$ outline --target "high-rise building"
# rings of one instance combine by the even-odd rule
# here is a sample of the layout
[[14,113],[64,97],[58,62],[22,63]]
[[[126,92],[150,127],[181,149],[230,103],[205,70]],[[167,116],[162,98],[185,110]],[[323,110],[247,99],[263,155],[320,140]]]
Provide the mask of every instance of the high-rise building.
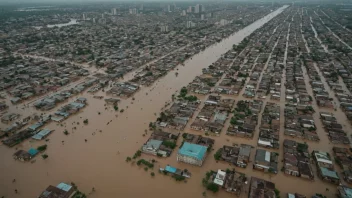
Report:
[[205,20],[205,15],[203,14],[201,14],[201,20]]
[[199,13],[200,11],[200,4],[197,4],[195,7],[195,13]]
[[161,27],[160,25],[161,32],[168,32],[169,30],[167,25],[162,25]]
[[93,19],[93,23],[96,23],[96,19],[94,17]]
[[145,5],[141,4],[139,10],[142,10],[140,11],[144,10],[144,6]]
[[201,12],[205,12],[205,6],[201,4],[200,5],[200,10]]
[[102,15],[102,19],[104,19],[104,12]]
[[229,24],[229,21],[225,19],[221,19],[220,21],[220,25],[224,26],[225,25]]
[[170,6],[172,5],[168,5],[167,7],[167,11],[170,12],[171,12],[172,7]]
[[183,10],[181,14],[182,16],[186,16],[186,10]]
[[85,22],[86,18],[86,15],[84,13],[83,15],[83,19]]
[[117,11],[116,8],[112,8],[112,15],[117,15]]
[[195,27],[196,24],[191,21],[187,21],[186,23],[186,27],[189,28]]
[[137,14],[138,12],[136,8],[131,8],[133,9],[129,9],[129,13],[132,14]]
[[191,13],[192,11],[192,6],[189,6],[187,10],[188,13]]

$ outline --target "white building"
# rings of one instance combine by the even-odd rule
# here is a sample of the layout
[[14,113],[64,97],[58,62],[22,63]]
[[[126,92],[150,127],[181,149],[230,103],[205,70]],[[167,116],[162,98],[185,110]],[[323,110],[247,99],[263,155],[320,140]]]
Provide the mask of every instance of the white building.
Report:
[[104,12],[102,15],[102,19],[104,19]]
[[201,14],[201,20],[205,20],[205,15],[203,14]]
[[112,8],[112,15],[117,15],[117,11],[116,8]]
[[219,169],[218,170],[216,177],[215,177],[213,182],[218,185],[221,186],[223,186],[225,181],[226,176],[226,172]]
[[162,25],[161,27],[160,25],[161,32],[168,32],[169,30],[167,25]]
[[96,19],[94,17],[93,19],[93,23],[96,23]]
[[136,8],[131,8],[133,9],[129,9],[129,13],[132,14],[137,14],[138,12]]
[[170,12],[171,12],[171,5],[168,5],[167,7],[167,11]]
[[195,27],[197,25],[191,21],[187,21],[186,23],[186,27],[189,28]]
[[86,16],[87,15],[83,14],[83,20],[86,20]]
[[199,13],[200,11],[200,4],[197,4],[195,7],[195,13]]
[[225,26],[225,25],[229,24],[229,21],[225,19],[221,19],[220,21],[220,25]]
[[187,14],[186,15],[186,10],[183,10],[181,14],[181,16],[186,16]]

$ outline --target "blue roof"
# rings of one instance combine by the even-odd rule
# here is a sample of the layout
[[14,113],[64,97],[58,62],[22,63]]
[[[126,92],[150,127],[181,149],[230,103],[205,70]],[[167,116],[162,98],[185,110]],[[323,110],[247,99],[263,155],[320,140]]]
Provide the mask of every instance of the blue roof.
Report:
[[65,183],[59,183],[56,187],[67,192],[72,188],[72,186]]
[[186,142],[185,142],[182,147],[183,148],[179,149],[178,154],[190,157],[195,158],[198,160],[202,160],[206,154],[207,148],[206,146],[203,146]]
[[35,135],[31,137],[34,139],[41,140],[42,139],[47,135],[52,132],[50,131],[52,130],[46,129],[41,130],[39,133],[38,133]]
[[30,148],[28,151],[28,152],[31,156],[35,156],[38,152],[39,151],[33,148]]
[[166,166],[165,169],[165,171],[167,171],[171,173],[176,173],[176,171],[177,169],[173,167],[169,166]]
[[44,125],[43,124],[42,122],[38,122],[34,124],[29,127],[28,128],[32,130],[36,130],[40,127]]

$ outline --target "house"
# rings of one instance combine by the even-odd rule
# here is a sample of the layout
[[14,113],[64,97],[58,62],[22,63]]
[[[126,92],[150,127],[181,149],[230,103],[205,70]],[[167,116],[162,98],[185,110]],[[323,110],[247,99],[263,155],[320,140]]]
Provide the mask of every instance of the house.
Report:
[[287,196],[287,198],[306,198],[306,196],[298,194],[299,193],[291,194],[293,193],[288,193]]
[[248,198],[276,198],[275,188],[275,184],[271,182],[261,179],[254,177],[252,177],[251,180],[249,189],[249,193]]
[[15,152],[13,156],[15,160],[25,161],[29,161],[32,157],[31,154],[30,154],[27,152],[23,150],[17,150],[19,151]]
[[42,130],[36,134],[37,135],[32,136],[32,138],[37,140],[41,140],[47,137],[47,136],[53,131],[48,129],[44,129]]
[[351,188],[347,186],[341,185],[336,189],[338,189],[337,196],[340,198],[348,198],[352,197],[352,188]]
[[220,159],[224,161],[228,162],[240,167],[244,168],[248,165],[250,157],[251,147],[250,145],[242,144],[241,145],[229,146],[224,145],[218,152],[221,153]]
[[278,158],[277,153],[271,152],[261,149],[257,149],[255,159],[253,166],[253,169],[260,170],[266,172],[271,172],[277,174],[278,168],[277,169],[278,163]]
[[311,167],[309,157],[308,146],[309,145],[296,142],[297,141],[289,140],[285,139],[283,145],[284,143],[284,171],[286,174],[298,177],[301,177],[309,179],[314,179],[314,176],[313,171]]
[[329,153],[320,151],[313,151],[312,155],[315,162],[318,170],[318,174],[320,178],[331,183],[338,184],[340,183],[340,179],[337,173],[334,169],[334,166]]
[[214,183],[222,187],[224,184],[226,176],[226,172],[219,169],[217,172],[217,173],[213,181],[213,183]]
[[162,143],[162,141],[158,140],[151,139],[147,141],[142,147],[142,152],[154,155],[157,155],[160,147]]
[[226,191],[227,192],[232,193],[238,196],[240,195],[244,186],[247,182],[247,178],[246,178],[245,174],[233,171],[226,171],[226,175],[225,182],[223,186],[223,187]]
[[51,185],[44,190],[39,196],[38,198],[68,198],[72,197],[75,191],[73,187],[73,186],[70,185],[65,183],[61,183],[56,186],[56,187]]
[[179,150],[177,156],[177,161],[179,161],[191,164],[193,165],[202,166],[206,156],[207,148],[206,146],[184,142],[184,144],[182,146]]

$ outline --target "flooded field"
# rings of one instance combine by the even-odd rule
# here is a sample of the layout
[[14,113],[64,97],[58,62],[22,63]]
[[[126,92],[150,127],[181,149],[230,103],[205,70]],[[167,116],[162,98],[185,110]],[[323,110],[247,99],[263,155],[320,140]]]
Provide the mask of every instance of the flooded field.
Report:
[[[3,159],[0,163],[0,169],[3,170],[0,182],[0,196],[11,197],[35,197],[49,185],[61,182],[74,182],[80,189],[91,197],[175,197],[202,197],[204,190],[201,180],[207,170],[225,169],[231,167],[227,163],[215,161],[212,156],[215,152],[211,152],[201,168],[182,163],[176,161],[176,149],[169,158],[164,159],[146,156],[145,158],[153,158],[158,161],[154,169],[155,177],[150,177],[150,171],[146,172],[140,167],[125,162],[126,157],[131,156],[148,138],[143,136],[148,127],[149,123],[155,121],[160,112],[171,99],[172,94],[193,80],[195,76],[201,74],[201,70],[217,60],[223,54],[232,48],[232,44],[238,44],[247,36],[287,8],[284,6],[250,25],[217,44],[208,48],[177,67],[178,78],[173,70],[150,87],[144,87],[130,99],[122,100],[118,107],[125,112],[115,111],[112,106],[105,106],[104,100],[94,99],[93,95],[86,93],[79,95],[88,99],[88,105],[78,114],[73,116],[59,124],[52,122],[44,128],[55,130],[49,137],[47,153],[49,157],[46,161],[38,157],[35,163],[22,163],[11,159],[15,148],[0,147]],[[242,169],[235,167],[239,172],[243,172],[248,176],[255,176],[275,183],[283,198],[289,192],[298,192],[307,196],[316,193],[321,193],[329,197],[334,197],[336,186],[324,182],[318,178],[312,181],[285,175],[281,173],[274,175],[256,171],[249,167]],[[192,174],[192,178],[185,183],[178,183],[170,177],[157,173],[157,169],[169,164],[182,169],[188,169]],[[215,138],[214,150],[216,150],[225,144],[240,143],[248,143],[254,145],[257,140],[258,131],[252,140],[229,137],[223,131],[220,136]],[[327,137],[324,133],[317,112],[314,116],[321,140],[319,143],[309,143],[309,150],[317,149],[332,150]],[[30,140],[22,143],[15,149],[34,147],[44,144],[44,141],[36,142]],[[216,194],[207,191],[207,197],[233,197],[233,195],[221,191]],[[283,131],[284,119],[283,109],[286,97],[282,97],[280,102],[281,106],[281,126]],[[339,108],[335,114],[344,124],[346,119]],[[9,112],[22,112],[21,105],[10,107]],[[24,115],[30,115],[35,112],[30,105],[25,110]],[[285,91],[284,83],[280,83],[283,96]],[[237,101],[243,99],[241,92],[238,97],[233,97]],[[288,35],[290,31],[290,24],[288,29],[281,34]],[[344,125],[347,131],[351,131],[350,125]],[[287,138],[280,134],[280,142]],[[89,124],[82,124],[85,119],[89,120]],[[263,108],[270,99],[268,98],[264,101]],[[242,193],[240,197],[246,197],[248,193]],[[63,134],[64,129],[68,131],[68,135]],[[310,81],[305,74],[305,82]],[[104,95],[101,91],[94,95]],[[279,153],[281,157],[283,152],[281,147]],[[250,159],[254,158],[254,148]],[[312,90],[310,88],[307,92],[311,94]],[[95,191],[90,194],[93,187]],[[281,82],[286,82],[284,77]],[[319,109],[315,104],[314,109]],[[17,189],[18,193],[13,192]]]

